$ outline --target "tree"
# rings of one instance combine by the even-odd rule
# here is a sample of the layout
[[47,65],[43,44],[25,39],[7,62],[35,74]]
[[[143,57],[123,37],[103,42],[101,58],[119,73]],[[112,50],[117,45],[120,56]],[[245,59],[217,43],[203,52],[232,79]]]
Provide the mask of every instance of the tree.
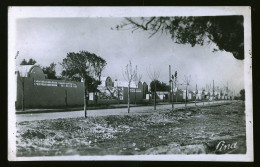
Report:
[[220,92],[221,100],[225,100],[225,88],[224,87],[220,87]]
[[126,65],[125,70],[123,74],[124,79],[127,81],[128,85],[128,113],[130,113],[130,85],[132,81],[136,78],[137,72],[137,65],[134,69],[131,62],[131,61],[128,62],[130,63]]
[[[170,93],[171,91],[170,95],[172,95],[172,111],[174,111],[173,94],[174,95],[173,91],[174,87],[174,81],[175,83],[175,88],[176,86],[177,72],[178,71],[175,71],[175,75],[172,75],[170,81],[171,87],[170,85],[171,89]],[[177,88],[176,90],[176,99],[177,97]]]
[[244,101],[245,101],[245,89],[241,89],[243,90],[240,90],[240,99]]
[[43,72],[48,75],[48,79],[57,79],[56,73],[55,69],[56,65],[54,62],[52,63],[48,66],[44,67],[42,67]]
[[184,75],[183,82],[184,80],[184,84],[186,88],[185,97],[185,110],[187,107],[187,100],[188,96],[187,95],[188,91],[188,87],[190,84],[191,80],[191,76],[190,75],[188,76]]
[[[118,104],[120,103],[120,90],[118,86],[118,79],[115,79],[116,83],[117,83],[116,86],[116,92],[117,96]],[[117,77],[116,76],[116,78],[117,78]]]
[[28,61],[24,59],[22,61],[20,64],[21,65],[33,65],[37,63],[34,59],[30,58]]
[[86,51],[81,51],[77,53],[72,52],[68,53],[67,52],[67,57],[63,59],[63,61],[61,64],[64,69],[62,73],[63,75],[68,77],[69,78],[80,78],[83,80],[84,90],[84,112],[86,118],[87,116],[87,100],[89,89],[89,85],[91,78],[96,78],[100,75],[104,68],[106,64],[106,62],[102,57],[98,56],[93,53],[90,53]]
[[197,85],[196,83],[195,97],[195,106],[198,106],[196,104],[198,92]]
[[202,98],[203,104],[204,106],[205,93],[205,88],[202,88]]
[[155,83],[156,85],[156,90],[159,91],[168,91],[169,90],[169,86],[167,85],[166,84],[166,83],[158,81],[158,80],[153,81],[153,79],[150,84],[150,88],[153,93],[155,89]]
[[127,17],[121,24],[116,26],[116,30],[125,29],[131,29],[133,32],[137,30],[142,30],[150,32],[150,37],[154,35],[159,32],[169,34],[174,42],[178,44],[190,44],[193,48],[196,44],[201,45],[215,43],[217,47],[212,51],[218,51],[218,50],[232,53],[235,58],[240,60],[244,60],[244,37],[243,16],[207,16],[193,17],[195,16],[183,17],[177,16],[175,17],[154,17],[146,18],[142,17],[138,18],[131,18]]
[[149,77],[154,83],[154,92],[153,90],[154,94],[154,110],[156,110],[156,97],[157,99],[156,94],[156,88],[157,86],[156,81],[158,81],[160,74],[160,72],[154,69],[152,71],[150,68],[148,72],[147,70],[147,73]]
[[137,75],[139,74],[136,74],[135,81],[136,88],[135,89],[135,105],[136,103],[136,90],[138,87],[139,82],[141,82],[142,76],[141,74]]
[[92,78],[94,77],[87,76],[86,79],[87,87],[87,91],[90,92],[98,92],[98,88],[97,90],[98,85],[102,84],[100,83],[102,82],[98,79]]
[[211,84],[206,84],[206,88],[208,97],[208,104],[209,104],[211,97],[211,91],[212,89]]

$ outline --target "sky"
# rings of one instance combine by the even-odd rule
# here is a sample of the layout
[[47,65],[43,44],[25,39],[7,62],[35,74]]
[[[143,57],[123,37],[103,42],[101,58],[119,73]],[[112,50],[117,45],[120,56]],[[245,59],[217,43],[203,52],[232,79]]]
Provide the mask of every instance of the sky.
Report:
[[157,34],[150,38],[149,32],[143,31],[136,31],[132,33],[131,30],[115,30],[114,27],[122,22],[124,18],[103,18],[101,17],[97,18],[28,18],[16,20],[16,30],[15,49],[20,52],[16,62],[18,65],[22,60],[32,58],[36,60],[38,65],[47,66],[53,62],[57,64],[56,70],[59,75],[63,68],[59,65],[69,52],[77,52],[84,50],[95,54],[102,57],[108,62],[102,75],[109,76],[113,79],[124,80],[122,72],[130,60],[133,65],[137,65],[138,69],[138,73],[142,75],[142,80],[150,84],[151,80],[146,72],[155,70],[160,71],[159,81],[169,83],[169,65],[171,65],[172,73],[177,70],[179,83],[183,83],[184,75],[191,75],[191,89],[195,89],[195,84],[200,89],[208,84],[212,84],[214,79],[215,86],[224,87],[228,84],[229,88],[237,93],[244,88],[244,61],[235,59],[232,54],[224,51],[212,52],[213,48],[216,47],[214,44],[201,46],[195,46],[179,44],[174,43],[168,34]]

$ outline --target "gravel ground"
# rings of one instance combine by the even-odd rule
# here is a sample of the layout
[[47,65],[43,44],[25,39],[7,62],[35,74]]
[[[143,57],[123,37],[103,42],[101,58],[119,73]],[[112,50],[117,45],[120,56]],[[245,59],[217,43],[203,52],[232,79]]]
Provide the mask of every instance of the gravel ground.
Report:
[[155,111],[143,112],[143,114],[118,115],[96,116],[91,116],[87,118],[79,117],[29,121],[23,121],[17,122],[17,156],[50,156],[73,155],[143,155],[152,154],[152,155],[163,154],[242,154],[246,153],[246,139],[244,103],[240,102],[234,102],[230,104],[217,104],[210,106],[193,107],[188,109],[179,109],[173,112],[169,109],[165,108],[159,108]]

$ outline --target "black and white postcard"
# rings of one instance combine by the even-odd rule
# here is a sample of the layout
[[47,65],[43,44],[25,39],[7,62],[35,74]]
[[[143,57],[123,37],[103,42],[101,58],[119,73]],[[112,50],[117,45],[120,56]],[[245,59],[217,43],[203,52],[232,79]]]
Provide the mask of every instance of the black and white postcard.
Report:
[[251,37],[251,10],[249,6],[233,7],[71,7],[27,7],[9,7],[8,12],[8,160],[13,161],[56,160],[129,160],[166,161],[237,161],[250,162],[254,161],[253,156],[252,64]]

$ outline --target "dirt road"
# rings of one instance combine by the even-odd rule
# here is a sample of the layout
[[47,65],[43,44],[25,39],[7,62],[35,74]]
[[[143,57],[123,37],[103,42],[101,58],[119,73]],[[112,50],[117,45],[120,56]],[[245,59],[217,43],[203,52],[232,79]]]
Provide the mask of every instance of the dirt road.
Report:
[[[43,113],[23,114],[16,114],[16,121],[19,122],[25,121],[44,120],[50,119],[67,118],[71,118],[84,117],[84,111],[82,110],[80,111],[60,112],[47,113]],[[92,116],[99,116],[118,115],[129,115],[126,108],[119,108],[117,109],[105,109],[91,110],[87,111],[87,115],[91,117]],[[141,114],[148,113],[146,114],[152,113],[153,109],[153,106],[141,106],[139,107],[132,107],[130,113],[130,115],[135,114]],[[171,109],[171,104],[167,104],[169,105],[157,105],[157,109],[159,110],[164,109]],[[217,102],[204,102],[204,105],[210,105],[214,104],[225,103],[225,101],[219,101]],[[185,107],[185,104],[175,104],[174,107],[177,108],[181,108]],[[194,102],[189,104],[186,105],[188,106],[195,106]],[[203,105],[202,101],[201,103],[196,103],[199,107]]]

